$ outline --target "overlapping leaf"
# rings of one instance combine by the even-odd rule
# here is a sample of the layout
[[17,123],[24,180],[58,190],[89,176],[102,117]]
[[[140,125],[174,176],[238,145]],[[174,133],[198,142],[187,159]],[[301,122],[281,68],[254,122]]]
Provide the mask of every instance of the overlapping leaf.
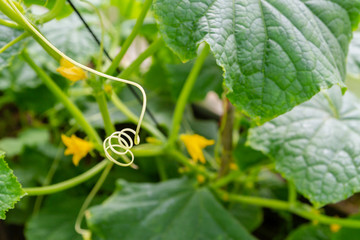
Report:
[[13,208],[15,203],[20,200],[20,199],[24,194],[23,190],[22,190],[21,186],[14,175],[12,171],[4,160],[5,153],[1,152],[0,153],[0,207],[0,219],[5,219],[5,212],[10,209]]
[[293,181],[299,191],[309,198],[312,202],[318,206],[343,200],[360,190],[360,101],[348,91],[343,98],[339,87],[334,87],[327,91],[323,91],[307,102],[298,106],[291,111],[261,126],[250,130],[248,142],[253,148],[260,150],[274,158],[276,162],[276,168],[288,179]]
[[155,13],[158,19],[160,31],[168,45],[184,60],[195,57],[198,44],[204,41],[208,43],[218,63],[225,70],[225,82],[230,91],[228,96],[232,103],[253,117],[257,117],[263,122],[288,111],[297,105],[309,99],[323,88],[327,88],[335,84],[342,85],[345,73],[345,59],[353,30],[357,25],[359,20],[360,4],[359,0],[204,0],[155,0],[154,5]]
[[119,189],[104,204],[91,208],[87,214],[89,227],[95,235],[103,239],[171,239],[175,240],[179,239],[183,240],[192,239],[253,239],[241,225],[218,203],[210,192],[206,189],[197,189],[188,181],[184,179],[172,180],[157,184],[141,184],[129,183],[122,181],[119,182]]

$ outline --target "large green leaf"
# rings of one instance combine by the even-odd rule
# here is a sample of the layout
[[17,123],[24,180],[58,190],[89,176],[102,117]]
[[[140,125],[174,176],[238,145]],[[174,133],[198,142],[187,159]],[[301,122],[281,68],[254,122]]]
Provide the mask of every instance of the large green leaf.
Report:
[[327,91],[323,91],[307,102],[298,106],[291,111],[261,126],[250,130],[248,144],[254,148],[270,155],[276,162],[276,168],[288,179],[293,181],[299,191],[309,198],[312,202],[318,206],[329,203],[333,203],[344,199],[356,192],[360,191],[360,107],[358,99],[349,92],[342,97],[339,87],[334,87]]
[[158,19],[160,31],[169,47],[173,49],[184,61],[195,57],[198,44],[204,41],[208,43],[218,63],[225,70],[225,83],[230,91],[228,96],[232,103],[253,117],[258,117],[260,121],[265,121],[288,111],[297,105],[309,99],[323,88],[327,88],[335,84],[342,86],[345,73],[345,59],[353,30],[359,22],[360,0],[204,0],[154,0],[154,10]]
[[74,226],[76,218],[84,200],[83,196],[75,198],[69,195],[59,194],[61,195],[54,195],[47,199],[45,204],[43,208],[29,220],[26,226],[25,233],[26,239],[31,240],[45,239],[50,240],[66,240],[64,239],[78,240],[82,239],[81,235],[75,232]]
[[[358,240],[360,235],[360,229],[358,228],[351,228],[341,227],[339,231],[336,233],[332,235],[334,236],[330,239],[333,240]],[[358,214],[355,215],[351,216],[350,215],[349,219],[356,220],[360,221],[360,215]]]
[[87,214],[88,224],[93,233],[103,239],[170,239],[174,240],[181,239],[185,240],[192,239],[254,239],[216,200],[210,192],[205,188],[196,189],[191,182],[185,179],[172,180],[157,184],[150,184],[128,183],[123,181],[119,181],[119,186],[117,191],[102,205],[91,208]]
[[5,219],[5,212],[10,209],[13,208],[15,203],[20,200],[20,199],[24,194],[20,184],[17,180],[12,171],[8,166],[4,159],[5,154],[2,152],[0,152],[0,207],[0,219]]
[[[292,232],[290,234],[286,239],[287,240],[330,240],[331,232],[328,226],[318,225],[308,224],[304,224]],[[350,239],[345,239],[348,240]]]

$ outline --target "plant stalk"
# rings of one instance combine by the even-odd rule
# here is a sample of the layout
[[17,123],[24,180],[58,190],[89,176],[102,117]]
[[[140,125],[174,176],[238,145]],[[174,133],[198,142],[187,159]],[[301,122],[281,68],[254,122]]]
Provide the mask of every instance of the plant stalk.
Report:
[[175,145],[176,140],[177,141],[183,115],[187,102],[194,85],[206,58],[210,51],[209,47],[206,43],[200,54],[196,60],[194,65],[183,87],[179,97],[177,101],[174,113],[172,124],[171,131],[168,141],[168,145],[171,146]]
[[120,51],[116,56],[109,67],[106,72],[106,74],[110,75],[114,74],[119,64],[123,58],[128,49],[140,30],[143,24],[146,15],[151,6],[152,2],[152,0],[145,0],[142,11],[141,12],[132,31],[128,37],[125,41]]

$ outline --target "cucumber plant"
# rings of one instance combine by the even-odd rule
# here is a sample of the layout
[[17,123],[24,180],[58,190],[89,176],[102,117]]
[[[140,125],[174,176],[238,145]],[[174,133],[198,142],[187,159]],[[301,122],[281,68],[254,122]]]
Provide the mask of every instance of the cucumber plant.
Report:
[[[350,204],[348,198],[358,199],[356,193],[360,191],[360,106],[358,82],[360,78],[359,42],[360,0],[158,0],[90,1],[0,0],[0,112],[2,120],[0,128],[0,228],[8,239],[16,237],[9,226],[26,226],[22,234],[28,239],[305,239],[350,239],[360,232],[358,205],[349,210],[343,205]],[[271,219],[280,223],[275,226]]]

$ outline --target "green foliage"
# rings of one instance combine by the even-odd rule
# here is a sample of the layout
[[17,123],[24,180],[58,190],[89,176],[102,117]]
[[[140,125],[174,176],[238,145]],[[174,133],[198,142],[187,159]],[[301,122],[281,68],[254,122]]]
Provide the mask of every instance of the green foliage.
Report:
[[360,32],[355,32],[354,35],[353,39],[349,47],[349,55],[347,59],[347,73],[353,75],[360,75]]
[[[328,226],[316,225],[312,225],[306,224],[301,226],[291,233],[286,239],[287,240],[329,240],[331,235],[331,234],[330,230]],[[345,238],[343,239],[347,239],[349,238]]]
[[359,184],[360,179],[358,171],[359,167],[358,158],[360,149],[355,143],[360,140],[357,126],[360,122],[359,100],[349,92],[343,98],[339,87],[334,87],[328,91],[321,92],[310,101],[298,106],[291,111],[259,127],[250,130],[248,144],[254,148],[268,154],[275,160],[277,169],[288,179],[293,181],[299,191],[309,198],[312,202],[318,206],[337,202],[350,196],[355,192],[360,191]]
[[[340,228],[340,230],[336,233],[335,233],[331,239],[332,240],[357,240],[359,236],[360,232],[360,230],[359,229],[345,228]],[[349,218],[351,219],[358,220],[360,219],[360,215],[358,214],[357,214],[350,217]]]
[[342,86],[345,75],[345,59],[351,36],[351,29],[358,24],[360,7],[360,2],[351,0],[341,1],[302,1],[298,0],[266,1],[226,1],[222,0],[193,2],[180,0],[155,0],[154,5],[154,10],[158,18],[160,31],[168,45],[184,60],[190,59],[196,56],[197,45],[204,40],[209,44],[219,65],[225,69],[225,83],[229,90],[228,96],[232,103],[253,117],[258,117],[263,122],[288,111],[298,104],[309,99],[323,88],[327,88],[335,84]]
[[253,239],[239,223],[221,206],[207,189],[203,188],[197,189],[192,182],[186,179],[179,179],[157,184],[137,184],[119,181],[117,189],[113,195],[103,204],[99,206],[91,208],[87,214],[87,220],[91,231],[102,239],[114,239],[118,238],[125,239],[194,239]]
[[21,186],[14,175],[13,176],[13,172],[8,166],[4,159],[5,155],[5,153],[4,152],[0,152],[0,193],[1,191],[0,200],[0,219],[5,219],[5,212],[14,207],[14,204],[19,201],[22,196],[24,196],[24,192],[21,187]]
[[35,146],[42,145],[48,142],[50,138],[49,133],[46,129],[42,128],[31,128],[20,132],[17,138],[2,138],[0,141],[0,150],[6,150],[9,157],[11,157],[15,155],[17,155],[22,151],[25,146]]
[[[26,239],[87,239],[91,231],[92,239],[283,239],[349,239],[356,236],[360,225],[358,216],[337,218],[331,205],[321,210],[314,209],[343,200],[360,190],[359,181],[360,102],[351,92],[345,93],[344,78],[350,91],[359,93],[359,34],[355,31],[353,42],[349,43],[360,20],[360,0],[158,0],[90,1],[94,5],[73,1],[80,13],[104,45],[106,52],[102,50],[66,0],[7,0],[0,3],[0,49],[15,40],[20,40],[0,54],[0,149],[7,152],[8,162],[4,162],[4,154],[0,152],[0,219],[27,192],[26,197],[7,214],[6,222],[0,222],[1,236],[15,238],[9,230],[13,224],[24,226]],[[111,78],[100,73],[111,73],[144,86],[147,97],[147,110],[140,132],[140,144],[124,150],[129,158],[131,149],[135,159],[130,168],[114,167],[106,158],[102,141],[113,131],[136,127],[142,107],[134,92],[123,83],[112,84]],[[72,156],[63,156],[68,152],[61,142],[62,134],[69,136],[75,135],[93,145],[76,167],[72,163]],[[61,59],[67,56],[82,64],[61,64],[63,70],[87,77],[76,82],[70,81],[57,72]],[[193,153],[180,134],[197,134],[214,141],[214,145],[205,148],[199,137],[192,141]],[[81,145],[66,145],[74,152],[84,151]],[[123,140],[115,139],[126,145],[135,137],[131,134]],[[190,158],[203,154],[206,161],[200,163]],[[83,65],[99,71],[83,74]],[[16,39],[25,31],[27,40]],[[341,210],[342,203],[333,208]]]
[[[63,239],[82,240],[81,236],[76,233],[74,229],[75,220],[77,215],[77,212],[81,205],[84,199],[79,197],[75,198],[70,195],[59,194],[61,195],[56,195],[47,200],[42,209],[29,220],[26,228],[25,233],[26,239],[31,240],[43,239],[54,240],[65,240]],[[63,201],[64,197],[68,200]]]
[[[4,69],[3,68],[8,66],[11,62],[19,53],[22,50],[23,44],[19,43],[16,43],[10,47],[0,54],[0,70]],[[7,44],[15,39],[20,35],[24,32],[23,31],[15,29],[0,25],[0,49],[4,47]],[[0,11],[0,18],[3,19],[8,19],[3,15]]]

